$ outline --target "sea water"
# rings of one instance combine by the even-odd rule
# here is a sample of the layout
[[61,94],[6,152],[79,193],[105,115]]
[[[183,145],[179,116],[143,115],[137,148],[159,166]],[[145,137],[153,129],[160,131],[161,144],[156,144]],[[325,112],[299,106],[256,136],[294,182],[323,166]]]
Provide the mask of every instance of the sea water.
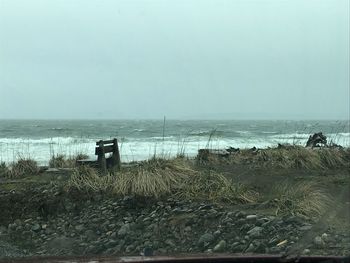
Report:
[[258,148],[275,147],[278,143],[304,145],[311,134],[321,131],[327,136],[328,140],[346,147],[350,147],[349,121],[265,121],[211,120],[166,120],[165,125],[163,120],[0,120],[0,161],[11,162],[21,157],[36,159],[41,166],[47,164],[51,156],[61,154],[72,156],[78,153],[84,153],[94,158],[94,150],[96,141],[103,139],[118,138],[122,162],[144,160],[154,156],[154,155],[167,158],[181,154],[191,157],[197,155],[198,149],[206,147],[214,149],[220,149],[228,147],[243,148],[257,147]]

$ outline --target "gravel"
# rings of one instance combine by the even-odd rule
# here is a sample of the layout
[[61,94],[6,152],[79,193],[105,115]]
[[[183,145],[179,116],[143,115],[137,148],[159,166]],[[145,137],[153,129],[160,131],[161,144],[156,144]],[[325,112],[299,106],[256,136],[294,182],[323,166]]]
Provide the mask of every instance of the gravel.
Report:
[[[20,218],[14,218],[10,224],[0,225],[0,257],[15,257],[29,255],[139,255],[143,253],[150,253],[157,255],[180,253],[285,253],[293,250],[298,245],[298,253],[307,255],[312,254],[347,254],[350,250],[350,238],[349,233],[337,233],[330,230],[319,232],[313,230],[314,222],[308,219],[293,216],[277,217],[265,214],[248,214],[244,211],[213,204],[190,202],[180,200],[170,199],[159,202],[147,203],[130,197],[121,199],[101,199],[78,203],[58,213],[46,217],[36,213],[26,214]],[[307,234],[312,236],[311,241],[306,241],[302,238]]]

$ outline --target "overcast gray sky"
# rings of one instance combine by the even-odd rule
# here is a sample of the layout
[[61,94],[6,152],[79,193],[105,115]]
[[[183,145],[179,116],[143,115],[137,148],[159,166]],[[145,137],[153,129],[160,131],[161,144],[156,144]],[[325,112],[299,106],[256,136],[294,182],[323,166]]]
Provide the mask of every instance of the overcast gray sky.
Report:
[[186,0],[119,1],[113,0],[0,0],[0,118],[161,118],[165,115],[169,118],[281,119],[349,119],[349,0],[214,0],[210,1]]

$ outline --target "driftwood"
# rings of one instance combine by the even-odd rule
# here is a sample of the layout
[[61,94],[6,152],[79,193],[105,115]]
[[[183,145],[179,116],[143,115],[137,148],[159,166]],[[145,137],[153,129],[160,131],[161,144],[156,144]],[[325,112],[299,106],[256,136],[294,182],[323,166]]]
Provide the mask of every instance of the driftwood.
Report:
[[209,156],[212,155],[219,157],[225,158],[229,156],[230,154],[231,153],[226,150],[222,150],[206,149],[199,149],[198,151],[197,160],[200,162],[204,162],[209,161]]
[[240,151],[240,149],[238,148],[230,147],[225,150],[230,153],[235,153]]
[[320,132],[318,133],[314,133],[312,136],[311,134],[306,144],[306,147],[310,147],[312,148],[316,147],[327,146],[327,137]]

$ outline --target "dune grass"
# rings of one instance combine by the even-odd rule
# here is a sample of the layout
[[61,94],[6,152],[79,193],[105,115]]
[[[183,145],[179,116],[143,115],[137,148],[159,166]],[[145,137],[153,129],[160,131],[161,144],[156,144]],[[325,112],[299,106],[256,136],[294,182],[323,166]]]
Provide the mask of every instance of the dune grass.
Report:
[[78,166],[73,172],[67,184],[67,189],[75,189],[79,191],[88,193],[91,192],[110,192],[113,190],[113,186],[116,178],[112,175],[100,176],[97,170],[93,168],[86,166]]
[[20,157],[17,161],[17,162],[11,164],[7,167],[5,164],[4,169],[5,173],[4,175],[9,178],[20,178],[26,176],[34,175],[38,174],[39,170],[39,168],[36,161],[32,159],[28,158]]
[[76,154],[76,155],[68,157],[65,155],[60,154],[52,156],[50,160],[49,161],[49,167],[54,168],[74,168],[76,165],[76,161],[79,160],[88,158],[88,155],[81,153]]
[[248,149],[240,150],[239,152],[231,154],[227,157],[222,157],[210,154],[205,162],[200,162],[198,163],[215,164],[230,164],[249,165],[263,167],[288,168],[312,170],[323,169],[334,169],[347,167],[350,160],[350,153],[349,149],[331,148],[307,148],[295,145],[293,145],[286,147],[280,147],[264,149],[261,149],[257,151],[253,151]]
[[286,215],[286,214],[306,216],[312,218],[316,218],[321,216],[331,206],[332,202],[332,198],[327,194],[318,186],[313,182],[301,182],[303,183],[293,184],[287,183],[279,184],[273,187],[271,191],[271,194],[273,198],[272,204],[276,215]]
[[104,191],[108,194],[119,196],[131,195],[140,197],[159,198],[174,196],[182,199],[193,200],[205,200],[214,202],[246,203],[255,201],[256,197],[254,193],[235,183],[229,180],[221,174],[212,172],[200,172],[193,169],[189,161],[183,158],[177,158],[169,160],[153,158],[151,160],[142,162],[136,167],[129,169],[124,169],[115,175],[99,176],[98,172],[92,168],[85,167],[76,169],[68,183],[68,189],[77,189],[81,191],[89,192]]

